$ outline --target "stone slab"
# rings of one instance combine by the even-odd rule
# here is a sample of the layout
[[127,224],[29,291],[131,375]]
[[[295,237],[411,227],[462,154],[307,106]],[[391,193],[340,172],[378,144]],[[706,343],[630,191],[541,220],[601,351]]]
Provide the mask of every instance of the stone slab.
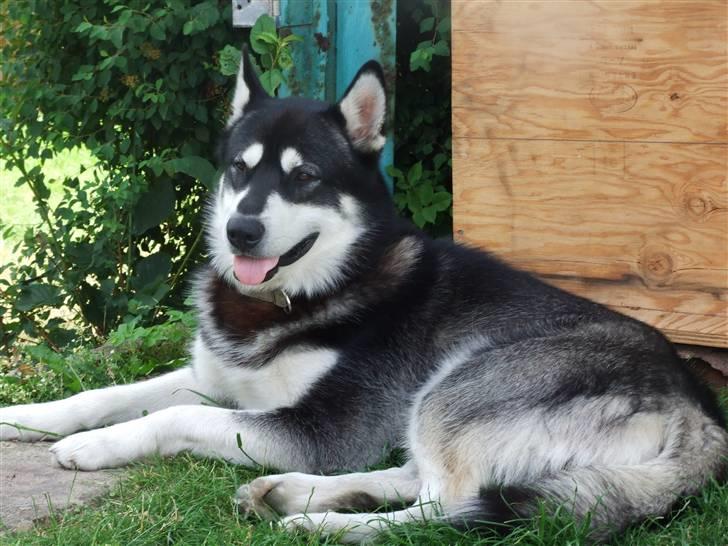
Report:
[[30,529],[35,521],[48,517],[51,508],[54,512],[74,505],[85,504],[106,492],[115,481],[122,475],[124,471],[106,471],[82,472],[63,469],[53,465],[48,450],[51,444],[47,442],[32,443],[0,442],[0,532]]

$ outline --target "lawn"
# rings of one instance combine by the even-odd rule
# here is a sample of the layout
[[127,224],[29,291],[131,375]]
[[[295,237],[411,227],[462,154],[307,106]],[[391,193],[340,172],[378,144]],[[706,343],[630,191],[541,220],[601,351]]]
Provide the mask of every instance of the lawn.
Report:
[[[306,535],[288,535],[269,523],[238,515],[232,500],[236,487],[262,474],[216,461],[203,461],[184,455],[170,460],[155,460],[135,465],[128,478],[95,506],[63,514],[56,514],[45,524],[34,530],[3,538],[1,544],[40,545],[112,544],[117,545],[188,544],[293,545],[336,544],[335,540]],[[674,518],[645,524],[632,530],[613,543],[619,545],[725,545],[728,534],[728,487],[713,484],[700,495],[681,504]],[[565,515],[550,516],[542,515],[518,528],[509,535],[501,537],[459,532],[449,527],[432,523],[424,526],[408,525],[386,533],[378,542],[382,544],[533,545],[583,544],[585,533]]]

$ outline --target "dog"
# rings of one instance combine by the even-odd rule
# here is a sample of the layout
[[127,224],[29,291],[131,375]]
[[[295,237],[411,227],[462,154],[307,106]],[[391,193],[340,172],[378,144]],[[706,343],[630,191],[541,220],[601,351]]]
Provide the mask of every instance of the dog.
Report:
[[[281,517],[284,527],[336,534],[345,542],[368,541],[390,525],[434,519],[465,527],[503,523],[535,515],[543,501],[567,507],[580,520],[589,520],[593,540],[602,540],[644,518],[665,514],[680,497],[697,493],[706,482],[725,473],[728,438],[724,418],[714,396],[684,365],[673,346],[655,329],[590,301],[559,290],[476,249],[430,238],[398,217],[378,166],[387,109],[383,70],[374,60],[363,65],[338,103],[267,96],[244,53],[220,153],[223,170],[208,209],[206,228],[210,259],[193,283],[199,324],[191,350],[191,366],[146,381],[85,392],[60,401],[2,408],[0,432],[4,440],[41,441],[45,430],[65,437],[49,448],[56,462],[64,468],[88,470],[120,466],[152,454],[173,455],[184,451],[250,466],[258,464],[288,472],[259,478],[239,488],[236,499],[241,508],[267,518]],[[406,450],[404,466],[362,473],[396,445]],[[374,513],[341,511],[369,509],[404,502],[404,508]]]

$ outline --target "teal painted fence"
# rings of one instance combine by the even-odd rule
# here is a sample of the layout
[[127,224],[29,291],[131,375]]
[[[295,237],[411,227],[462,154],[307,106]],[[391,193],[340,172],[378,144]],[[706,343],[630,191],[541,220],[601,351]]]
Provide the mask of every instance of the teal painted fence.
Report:
[[[287,75],[287,79],[279,92],[281,96],[294,95],[303,95],[335,102],[340,97],[361,65],[369,59],[376,59],[382,64],[386,76],[389,99],[388,125],[386,129],[387,139],[381,162],[383,168],[393,163],[393,133],[392,124],[394,108],[396,27],[395,18],[397,0],[281,0],[279,26],[290,30],[304,39],[304,43],[295,45],[293,49],[294,67]],[[387,179],[391,189],[391,180]]]

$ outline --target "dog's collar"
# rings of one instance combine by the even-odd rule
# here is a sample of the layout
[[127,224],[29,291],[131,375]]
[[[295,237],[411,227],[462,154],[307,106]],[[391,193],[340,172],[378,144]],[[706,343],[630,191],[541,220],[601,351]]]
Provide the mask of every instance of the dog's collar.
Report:
[[273,304],[282,309],[287,313],[290,313],[292,309],[292,304],[291,299],[287,293],[282,288],[271,292],[263,293],[257,293],[245,294],[249,297]]

